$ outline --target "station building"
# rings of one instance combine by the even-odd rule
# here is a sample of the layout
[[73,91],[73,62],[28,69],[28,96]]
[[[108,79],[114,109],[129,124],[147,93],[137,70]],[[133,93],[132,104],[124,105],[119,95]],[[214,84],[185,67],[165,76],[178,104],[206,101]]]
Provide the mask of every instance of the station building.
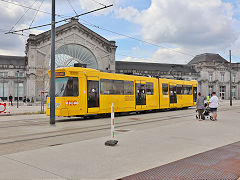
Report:
[[[56,28],[56,68],[61,67],[73,66],[76,63],[85,64],[87,68],[93,68],[101,71],[146,76],[165,78],[191,80],[198,80],[199,84],[199,90],[205,97],[214,90],[223,99],[229,99],[230,86],[229,71],[230,66],[229,62],[217,54],[207,53],[195,56],[188,64],[171,64],[135,62],[115,61],[115,55],[117,47],[115,41],[109,41],[81,24],[77,20],[73,19],[68,23]],[[51,32],[47,31],[37,35],[31,34],[28,38],[24,57],[18,56],[4,56],[0,55],[0,98],[7,99],[10,94],[16,99],[18,94],[20,100],[25,96],[31,99],[40,100],[40,91],[49,91],[49,78],[47,72],[50,68],[51,46]],[[232,93],[234,99],[240,99],[240,63],[232,63],[232,78],[233,84]]]

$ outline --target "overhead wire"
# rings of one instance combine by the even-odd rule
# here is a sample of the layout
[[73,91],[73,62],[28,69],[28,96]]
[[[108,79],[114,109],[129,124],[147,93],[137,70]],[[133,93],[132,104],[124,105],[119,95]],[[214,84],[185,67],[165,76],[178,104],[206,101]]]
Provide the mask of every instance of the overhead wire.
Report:
[[[157,59],[153,58],[155,59],[151,58],[149,59],[145,58],[141,58],[127,55],[118,53],[115,54],[117,55],[125,57],[128,57],[138,59],[147,61],[145,60],[153,60],[160,61],[160,59]],[[153,63],[154,63],[154,62],[153,61]]]
[[[4,2],[18,6],[31,9],[32,10],[38,11],[38,9],[29,7],[29,6],[24,5],[17,3],[12,2],[10,1],[4,0],[0,0],[0,1]],[[64,18],[69,17],[71,16],[59,15],[61,14],[55,14],[55,16]],[[39,12],[51,15],[51,13],[49,12],[44,11],[40,10],[39,11]]]
[[29,27],[31,27],[40,9],[44,1],[45,0],[42,0],[42,1],[37,12],[36,13]]
[[[112,31],[93,24],[83,19],[80,20],[85,21],[83,24],[108,32],[132,39],[147,44],[158,47],[163,48],[165,48],[178,53],[189,56],[193,57],[196,55],[192,55],[192,54],[179,51],[173,49],[151,42],[139,39],[128,35]],[[105,7],[101,8],[95,10],[80,14],[70,18],[66,18],[62,20],[55,22],[58,23],[69,20],[72,18],[77,18],[83,15],[91,13],[101,9],[106,8],[112,6],[112,5],[107,6],[103,4],[96,1],[97,0],[91,0]],[[50,13],[45,11],[41,11],[39,7],[39,9],[37,9],[23,5],[16,3],[11,2],[6,0],[0,0],[1,1],[5,2],[19,6],[26,8],[28,8],[34,10],[38,12],[46,13],[47,14],[52,14]],[[16,34],[18,32],[23,32],[23,31],[37,28],[51,25],[50,23],[48,24],[42,25],[29,28],[24,29],[11,32],[8,33],[12,33]],[[70,2],[71,1],[67,0],[72,8],[75,14],[77,14]],[[62,17],[66,17],[68,16],[60,15],[56,14],[56,16]],[[20,35],[22,35],[21,33]]]
[[[155,60],[150,63],[159,63],[156,61],[162,61],[162,59],[150,58],[142,58],[128,55],[117,53],[115,54],[117,55],[125,57],[128,57],[141,60],[146,60],[144,61],[149,60]],[[187,64],[186,62],[185,64]]]
[[[114,5],[107,5],[109,6],[98,8],[99,9],[94,9],[94,10],[83,13],[72,17],[63,19],[64,20],[60,20],[56,22],[55,23],[55,24],[66,21],[73,19],[75,19],[81,16],[95,12],[112,6]],[[10,31],[5,34],[8,34],[13,33],[14,31],[14,33],[18,32],[22,32],[27,30],[34,29],[47,26],[51,25],[51,23],[46,24],[42,25],[41,25],[29,28],[22,29],[20,30]]]
[[167,49],[171,51],[172,51],[188,56],[194,57],[196,55],[192,55],[192,54],[179,51],[173,49],[157,44],[147,41],[136,38],[128,35],[112,31],[113,30],[109,30],[93,24],[88,22],[89,21],[87,21],[83,19],[79,19],[81,20],[85,22],[86,23],[82,23],[82,24],[93,27],[98,29],[103,30],[107,32],[108,32],[119,35],[125,37],[129,38],[130,39],[136,40],[137,41],[145,43],[143,44],[148,44],[154,46]]
[[67,0],[67,1],[72,9],[76,15],[78,15],[74,8],[73,7],[70,1],[71,0]]
[[107,6],[106,5],[95,0],[91,0],[98,4],[103,6]]
[[14,28],[22,19],[30,9],[37,1],[38,0],[35,0],[32,4],[24,13],[17,21],[12,27],[9,31],[12,31]]

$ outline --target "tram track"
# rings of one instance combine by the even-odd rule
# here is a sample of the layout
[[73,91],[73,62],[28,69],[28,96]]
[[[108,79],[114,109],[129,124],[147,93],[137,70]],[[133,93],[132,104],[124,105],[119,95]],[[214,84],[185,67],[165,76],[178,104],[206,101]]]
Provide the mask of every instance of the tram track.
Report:
[[[13,143],[24,142],[37,140],[42,139],[71,135],[85,133],[94,132],[96,131],[109,130],[110,123],[106,123],[101,125],[81,128],[75,128],[67,129],[56,131],[39,133],[29,134],[17,136],[12,136],[0,139],[0,145],[12,144]],[[167,116],[160,118],[162,117],[148,118],[136,120],[133,120],[125,122],[118,123],[117,122],[115,127],[116,129],[129,126],[139,125],[148,123],[152,123],[157,122],[169,120],[174,118],[175,119],[192,116],[194,114],[190,113],[192,114],[182,115]],[[31,138],[26,138],[28,137],[33,137]]]
[[[0,120],[0,129],[7,128],[13,128],[18,127],[31,126],[44,125],[50,123],[47,121],[43,121],[49,119],[47,117],[43,118],[39,118],[37,121],[36,118],[24,120],[19,120],[7,121],[3,121],[1,122]],[[74,116],[74,119],[68,119],[70,118],[56,120],[56,122],[66,121],[70,120],[68,121],[77,121],[79,120],[80,121],[84,119],[80,118],[75,118]],[[16,125],[10,125],[8,124],[10,123],[12,124],[13,122],[16,123],[20,123]],[[230,110],[225,108],[220,111]],[[240,105],[238,106],[239,108],[240,106]],[[41,121],[43,122],[40,122]]]
[[[24,126],[39,125],[44,125],[49,123],[48,121],[44,121],[42,120],[46,120],[49,118],[45,117],[47,118],[39,118],[36,123],[35,121],[34,123],[35,120],[36,122],[36,118],[24,120],[19,120],[9,121],[5,121],[1,122],[0,120],[0,129],[5,128],[11,128]],[[57,119],[56,122],[66,121],[70,120],[68,121],[77,121],[79,120],[80,121],[84,119],[75,117],[71,119],[68,118],[64,119]],[[12,124],[13,122],[16,123],[20,123],[16,125],[7,125],[10,123]],[[122,117],[121,114],[120,116],[116,116],[118,117]],[[133,115],[129,115],[127,116],[131,116]],[[136,115],[135,113],[133,116]],[[91,120],[94,119],[93,117]],[[39,122],[42,121],[44,122]],[[98,119],[97,117],[96,119]],[[4,125],[1,125],[2,124]]]
[[[51,138],[66,136],[77,134],[93,132],[107,130],[109,130],[110,123],[103,123],[105,124],[94,126],[85,127],[77,128],[71,128],[48,132],[44,132],[28,134],[16,136],[11,136],[3,138],[0,139],[0,145],[4,145],[17,143],[22,142],[28,142],[36,140]],[[131,118],[135,120],[129,120],[126,122],[117,122],[115,127],[116,129],[125,127],[130,126],[134,126],[143,124],[150,123],[165,121],[172,119],[176,119],[186,117],[194,116],[197,113],[190,112],[192,113],[185,114],[187,113],[160,117],[149,118],[145,118],[141,119],[136,117]],[[220,110],[223,111],[232,110],[228,108],[227,108]],[[14,126],[17,127],[19,126]],[[27,137],[32,137],[30,138]]]

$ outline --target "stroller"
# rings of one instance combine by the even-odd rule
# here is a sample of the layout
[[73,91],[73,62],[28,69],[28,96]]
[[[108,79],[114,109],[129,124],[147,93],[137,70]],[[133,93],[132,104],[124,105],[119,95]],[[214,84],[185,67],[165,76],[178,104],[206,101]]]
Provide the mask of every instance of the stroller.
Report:
[[[208,119],[213,120],[213,116],[211,114],[210,108],[207,103],[205,103],[204,108],[203,117],[204,115],[203,119],[204,117],[203,121],[204,120],[207,118],[207,119],[210,118]],[[196,119],[199,119],[198,113],[196,116]],[[196,112],[198,112],[197,109]]]

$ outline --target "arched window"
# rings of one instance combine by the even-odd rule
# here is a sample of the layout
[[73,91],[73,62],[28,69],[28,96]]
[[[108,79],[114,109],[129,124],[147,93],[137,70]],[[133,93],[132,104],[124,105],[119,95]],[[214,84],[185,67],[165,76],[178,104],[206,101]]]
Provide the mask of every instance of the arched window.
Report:
[[56,64],[56,68],[61,67],[67,67],[74,66],[75,63],[87,64],[86,65],[87,68],[98,69],[97,61],[96,58],[92,52],[87,48],[81,45],[75,44],[68,44],[62,46],[56,50],[55,58]]

